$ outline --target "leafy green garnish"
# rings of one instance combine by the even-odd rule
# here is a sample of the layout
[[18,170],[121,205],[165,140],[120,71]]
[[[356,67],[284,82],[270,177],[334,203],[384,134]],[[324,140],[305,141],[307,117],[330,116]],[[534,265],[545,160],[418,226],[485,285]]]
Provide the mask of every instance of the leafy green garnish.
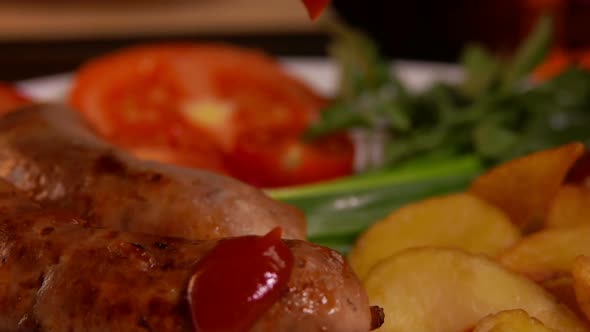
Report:
[[[497,163],[536,149],[548,148],[563,143],[565,139],[578,140],[587,140],[590,135],[590,127],[586,127],[586,120],[590,111],[590,96],[586,90],[590,82],[590,72],[566,73],[544,84],[533,86],[527,81],[532,71],[545,59],[552,39],[552,19],[545,15],[510,60],[495,56],[481,46],[473,45],[466,48],[461,59],[465,77],[461,84],[437,83],[425,91],[410,93],[394,73],[387,70],[389,62],[379,55],[377,48],[371,40],[357,31],[342,26],[336,29],[332,55],[342,68],[342,88],[337,100],[307,132],[306,137],[311,139],[337,131],[352,128],[384,131],[389,137],[384,153],[389,166],[450,146],[461,153],[474,153],[491,163]],[[556,124],[561,124],[562,128],[557,129]]]
[[537,67],[545,58],[548,52],[552,39],[553,26],[551,17],[547,16],[543,16],[531,34],[520,47],[508,68],[508,71],[505,73],[501,88],[504,91],[508,92],[519,84],[521,80],[525,79],[535,67]]
[[490,90],[500,77],[502,67],[499,60],[481,46],[473,44],[467,47],[463,53],[461,60],[465,73],[465,80],[462,86],[462,92],[467,96],[473,98],[477,97]]
[[341,67],[342,78],[339,94],[333,104],[323,112],[320,121],[312,126],[304,136],[309,140],[341,130],[354,129],[369,134],[375,132],[386,134],[384,149],[385,165],[348,178],[312,185],[268,192],[271,196],[297,206],[305,212],[308,220],[310,240],[346,252],[360,232],[401,205],[435,195],[464,190],[471,180],[486,167],[524,154],[577,140],[590,143],[590,72],[573,68],[546,82],[534,85],[528,81],[531,72],[545,57],[551,41],[552,25],[549,17],[543,17],[536,28],[511,59],[500,58],[478,45],[469,46],[461,57],[464,79],[460,84],[436,83],[424,91],[410,92],[390,69],[390,63],[380,55],[374,43],[361,33],[344,26],[335,25],[330,28],[335,37],[331,50],[332,57]]

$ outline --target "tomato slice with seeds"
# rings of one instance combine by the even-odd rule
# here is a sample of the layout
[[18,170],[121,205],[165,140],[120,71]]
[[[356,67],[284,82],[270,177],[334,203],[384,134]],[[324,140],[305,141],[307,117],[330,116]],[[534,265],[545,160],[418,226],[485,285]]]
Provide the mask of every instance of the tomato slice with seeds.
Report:
[[246,182],[259,187],[267,188],[288,186],[327,180],[352,174],[354,170],[354,147],[350,138],[344,134],[340,134],[328,137],[309,143],[304,142],[296,137],[277,134],[259,134],[249,137],[242,137],[229,157],[230,162],[228,166],[232,175]]
[[226,151],[232,148],[236,136],[269,127],[299,133],[317,118],[319,110],[326,102],[305,85],[286,74],[276,61],[258,52],[229,46],[194,44],[161,44],[137,47],[124,50],[99,58],[84,65],[77,74],[70,99],[72,105],[79,109],[100,134],[116,141],[161,141],[167,139],[183,139],[194,128],[209,135]]
[[0,82],[0,115],[8,113],[14,110],[19,106],[25,105],[31,102],[29,99],[19,92],[16,88],[9,84]]
[[[163,147],[167,149],[163,162],[186,160],[186,157],[170,158],[175,151],[180,154],[203,154],[201,162],[208,155],[225,154],[233,150],[237,137],[255,132],[274,130],[297,135],[318,117],[319,110],[325,105],[326,101],[301,82],[287,75],[275,60],[259,52],[230,46],[186,43],[182,44],[164,44],[140,46],[122,50],[93,60],[82,66],[77,74],[70,97],[71,104],[80,111],[97,133],[112,142],[133,151],[154,147]],[[162,153],[150,153],[151,157],[157,158]],[[210,165],[219,164],[215,160]]]

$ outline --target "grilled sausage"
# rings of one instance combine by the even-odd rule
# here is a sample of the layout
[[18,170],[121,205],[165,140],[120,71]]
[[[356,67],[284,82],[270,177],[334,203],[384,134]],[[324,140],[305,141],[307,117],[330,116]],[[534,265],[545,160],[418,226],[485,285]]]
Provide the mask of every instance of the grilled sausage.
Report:
[[202,240],[249,234],[263,235],[278,225],[283,229],[284,238],[305,239],[305,222],[301,213],[294,208],[272,200],[256,189],[229,178],[198,170],[188,169],[138,160],[97,139],[74,112],[64,106],[54,105],[34,105],[0,119],[0,176],[27,193],[29,197],[45,206],[53,206],[65,209],[89,221],[93,226],[108,227],[121,230]]
[[[2,181],[0,187],[0,330],[6,332],[50,332],[157,331],[162,332],[193,331],[186,291],[187,285],[198,261],[218,244],[216,240],[194,241],[92,228],[67,214],[43,209],[23,199]],[[372,313],[359,281],[338,253],[301,240],[283,240],[293,253],[295,260],[287,291],[258,318],[251,331],[306,331],[367,332],[371,327]]]

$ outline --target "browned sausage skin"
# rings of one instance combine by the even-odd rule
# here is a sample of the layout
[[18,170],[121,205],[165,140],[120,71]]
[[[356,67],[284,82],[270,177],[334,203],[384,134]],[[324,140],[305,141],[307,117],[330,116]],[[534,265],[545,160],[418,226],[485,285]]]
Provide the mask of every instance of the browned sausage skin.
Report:
[[[180,331],[193,332],[186,296],[187,284],[199,259],[216,246],[216,241],[192,241],[92,228],[67,215],[48,211],[26,201],[4,183],[0,183],[0,330],[5,332],[20,331],[58,332],[149,331],[172,332]],[[300,240],[284,240],[296,258],[286,294],[258,319],[251,331],[310,331],[367,332],[371,327],[372,319],[366,296],[358,280],[338,253]]]
[[258,190],[232,179],[202,171],[140,161],[97,139],[74,112],[64,106],[56,105],[34,105],[0,119],[0,176],[27,193],[29,197],[45,206],[54,206],[65,209],[89,221],[93,226],[108,227],[121,230],[202,240],[250,234],[262,235],[278,226],[282,227],[284,238],[305,239],[305,222],[301,213],[294,208],[272,200]]

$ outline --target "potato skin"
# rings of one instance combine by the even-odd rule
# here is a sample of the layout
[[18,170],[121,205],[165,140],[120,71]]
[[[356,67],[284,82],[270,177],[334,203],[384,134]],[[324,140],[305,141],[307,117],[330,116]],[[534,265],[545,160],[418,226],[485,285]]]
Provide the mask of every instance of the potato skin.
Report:
[[489,170],[474,180],[470,188],[470,192],[504,211],[517,226],[525,233],[533,232],[541,228],[552,200],[558,192],[569,171],[575,163],[585,152],[585,145],[579,141],[536,152],[508,161]]
[[[466,331],[474,326],[484,316],[505,310],[522,309],[542,322],[548,327],[563,332],[588,332],[588,326],[565,306],[557,302],[554,297],[537,284],[522,276],[505,268],[489,257],[469,253],[459,249],[435,247],[423,247],[407,249],[381,262],[372,269],[364,282],[371,301],[385,309],[386,321],[379,331],[388,332],[423,331],[438,332]],[[403,315],[395,314],[403,311]]]
[[502,211],[470,193],[455,193],[431,198],[403,206],[372,226],[359,237],[348,258],[351,265],[357,274],[363,279],[369,273],[370,269],[386,258],[408,248],[427,246],[434,246],[460,248],[470,252],[484,254],[494,257],[515,243],[520,237],[520,232]]
[[261,235],[278,226],[282,227],[285,238],[303,239],[307,236],[304,215],[298,210],[269,198],[261,191],[232,179],[203,171],[183,168],[138,160],[96,138],[87,128],[75,112],[62,105],[33,105],[0,118],[0,176],[22,190],[32,199],[47,207],[55,207],[68,210],[98,227],[109,227],[121,230],[202,240],[253,234]]
[[539,320],[529,316],[524,310],[516,309],[512,310],[501,311],[495,314],[490,315],[481,320],[472,332],[510,332],[514,331],[525,332],[557,332],[556,330],[548,328],[542,324]]

